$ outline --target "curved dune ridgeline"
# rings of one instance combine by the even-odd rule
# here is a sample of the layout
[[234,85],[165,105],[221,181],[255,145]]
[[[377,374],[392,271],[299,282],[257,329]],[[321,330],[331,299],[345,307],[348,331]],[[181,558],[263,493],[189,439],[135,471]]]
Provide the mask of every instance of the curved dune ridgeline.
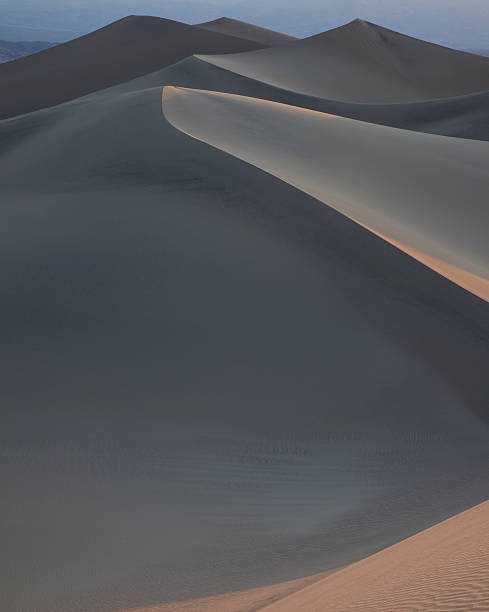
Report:
[[167,88],[163,95],[163,112],[171,123],[186,133],[215,146],[273,174],[326,203],[482,298],[489,301],[489,251],[486,230],[489,224],[487,197],[489,190],[489,145],[482,142],[452,139],[383,127],[276,103],[214,92]]
[[196,57],[192,56],[175,64],[120,85],[119,92],[138,90],[165,85],[180,86],[185,88],[212,90],[263,99],[291,105],[377,124],[411,130],[470,139],[489,140],[489,91],[483,91],[464,96],[419,102],[406,103],[372,104],[335,101],[292,92],[222,69]]

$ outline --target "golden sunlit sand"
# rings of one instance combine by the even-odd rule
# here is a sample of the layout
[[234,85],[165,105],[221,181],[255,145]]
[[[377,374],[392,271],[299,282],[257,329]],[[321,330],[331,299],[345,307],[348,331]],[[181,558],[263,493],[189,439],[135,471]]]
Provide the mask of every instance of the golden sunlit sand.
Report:
[[299,610],[310,612],[411,612],[441,611],[446,612],[469,610],[485,611],[489,609],[489,502],[485,502],[374,555],[339,571],[324,579],[278,602],[262,608],[264,612],[295,612]]

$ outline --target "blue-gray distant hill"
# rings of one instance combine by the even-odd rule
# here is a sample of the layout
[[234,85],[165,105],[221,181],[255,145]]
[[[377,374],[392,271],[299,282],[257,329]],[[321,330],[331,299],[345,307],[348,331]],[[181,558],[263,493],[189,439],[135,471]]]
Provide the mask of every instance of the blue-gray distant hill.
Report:
[[489,57],[489,48],[485,48],[487,49],[465,49],[467,52],[483,56]]
[[18,41],[16,42],[0,40],[0,63],[8,62],[26,56],[30,55],[51,47],[57,43],[42,41]]

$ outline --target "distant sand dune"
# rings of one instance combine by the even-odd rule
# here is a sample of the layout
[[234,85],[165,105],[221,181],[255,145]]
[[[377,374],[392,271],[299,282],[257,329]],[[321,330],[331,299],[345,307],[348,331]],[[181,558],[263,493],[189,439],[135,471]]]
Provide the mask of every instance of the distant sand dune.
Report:
[[141,16],[128,16],[91,33],[43,51],[38,54],[0,65],[0,80],[2,93],[0,97],[0,119],[19,115],[65,102],[98,90],[122,83],[172,64],[194,53],[229,53],[261,48],[262,44],[254,41],[207,30],[167,19]]
[[163,111],[168,120],[179,129],[273,174],[326,203],[480,297],[489,301],[489,248],[486,230],[489,224],[487,197],[489,190],[489,147],[487,143],[447,138],[384,127],[266,101],[232,95],[166,87],[163,96]]
[[361,20],[356,21],[316,36],[282,47],[224,56],[198,56],[214,65],[292,91],[334,100],[371,103],[402,102],[452,97],[489,89],[489,59],[446,48],[409,37]]

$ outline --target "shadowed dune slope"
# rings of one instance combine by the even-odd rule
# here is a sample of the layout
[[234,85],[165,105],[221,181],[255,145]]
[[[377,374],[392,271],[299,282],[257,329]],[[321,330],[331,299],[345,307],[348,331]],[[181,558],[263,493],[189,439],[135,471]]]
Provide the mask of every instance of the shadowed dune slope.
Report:
[[361,20],[357,20],[342,27],[281,47],[223,57],[202,57],[208,62],[246,76],[289,90],[309,95],[336,100],[365,103],[407,102],[452,97],[489,89],[489,59],[421,41]]
[[163,95],[163,111],[168,120],[179,129],[263,169],[316,197],[485,300],[489,300],[489,252],[486,230],[489,224],[489,210],[487,206],[489,154],[489,145],[484,142],[448,138],[385,127],[252,98],[219,93],[167,87]]
[[483,612],[489,608],[489,501],[462,513],[372,556],[338,572],[280,601],[262,608],[264,612],[294,612],[301,609],[310,612],[403,612],[435,610],[453,611],[460,610],[474,610]]
[[253,588],[307,576],[356,561],[486,499],[489,456],[487,367],[489,352],[487,305],[338,213],[268,173],[177,131],[161,114],[161,88],[122,92],[118,88],[0,123],[0,159],[2,256],[0,260],[0,397],[0,482],[5,495],[0,508],[2,605],[11,612],[59,612],[123,610]]
[[297,38],[286,34],[251,24],[238,20],[223,17],[212,21],[199,24],[197,24],[200,28],[229,35],[238,37],[244,39],[252,40],[264,45],[274,46],[288,43],[298,39]]
[[170,20],[151,17],[129,16],[87,35],[27,57],[0,66],[0,81],[2,92],[0,99],[0,118],[5,118],[58,104],[162,68],[195,53],[222,53],[242,51],[259,48],[259,43],[209,31]]

